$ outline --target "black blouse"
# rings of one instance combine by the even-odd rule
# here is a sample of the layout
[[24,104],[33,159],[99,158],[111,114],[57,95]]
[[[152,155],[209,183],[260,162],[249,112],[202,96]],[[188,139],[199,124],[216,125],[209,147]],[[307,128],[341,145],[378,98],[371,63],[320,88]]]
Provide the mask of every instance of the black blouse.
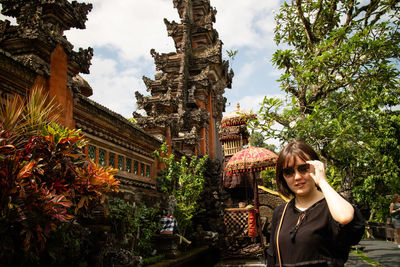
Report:
[[[286,211],[279,236],[279,244],[282,266],[343,266],[347,260],[351,246],[357,244],[361,239],[363,235],[365,226],[365,221],[357,208],[355,207],[354,219],[348,224],[342,225],[335,221],[330,214],[327,203],[325,199],[320,200],[304,211],[297,209],[294,204],[294,198],[289,203]],[[271,229],[271,238],[268,251],[268,266],[279,266],[279,261],[277,256],[276,241],[276,233],[284,207],[284,204],[274,210]]]

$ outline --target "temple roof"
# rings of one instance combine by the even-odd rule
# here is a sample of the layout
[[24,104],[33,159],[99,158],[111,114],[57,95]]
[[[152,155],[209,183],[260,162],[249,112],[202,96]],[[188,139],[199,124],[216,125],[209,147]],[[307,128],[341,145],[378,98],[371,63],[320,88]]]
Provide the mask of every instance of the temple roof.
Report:
[[256,117],[256,114],[250,112],[245,110],[240,110],[240,105],[241,104],[237,103],[237,109],[234,111],[227,113],[222,119],[221,123],[222,127],[235,126],[245,124]]

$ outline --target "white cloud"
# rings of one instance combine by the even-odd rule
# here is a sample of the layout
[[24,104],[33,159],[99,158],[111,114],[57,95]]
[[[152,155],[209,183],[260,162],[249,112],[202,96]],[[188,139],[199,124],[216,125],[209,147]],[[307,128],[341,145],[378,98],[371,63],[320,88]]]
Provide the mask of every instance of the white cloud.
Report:
[[129,68],[119,71],[117,68],[118,64],[115,60],[102,58],[98,57],[93,57],[92,75],[82,75],[89,82],[93,89],[93,95],[91,99],[120,114],[125,117],[132,117],[132,113],[136,108],[136,100],[134,96],[134,92],[137,91],[144,93],[145,87],[141,79],[141,69]]
[[[177,11],[173,6],[172,0],[149,0],[145,1],[119,0],[115,1],[103,0],[93,1],[93,10],[89,13],[85,31],[73,29],[65,33],[69,40],[78,47],[95,47],[107,46],[115,49],[118,53],[119,60],[151,60],[149,49],[154,48],[159,52],[169,52],[174,51],[173,39],[167,36],[166,27],[163,22],[163,18],[180,22]],[[216,22],[213,26],[218,30],[220,38],[224,43],[224,49],[237,49],[242,47],[262,49],[273,45],[273,32],[275,25],[272,11],[279,8],[279,0],[260,1],[256,0],[229,0],[212,0],[211,5],[217,9]]]
[[235,75],[233,79],[234,85],[234,87],[241,87],[245,86],[249,78],[251,77],[255,70],[257,66],[255,62],[247,62],[249,63],[245,63],[242,68],[237,72],[239,73]]
[[266,1],[254,0],[230,0],[229,2],[225,0],[215,0],[211,1],[211,5],[215,6],[218,12],[216,18],[215,28],[218,30],[220,37],[223,41],[226,48],[229,49],[241,47],[258,48],[263,48],[272,44],[273,32],[275,25],[272,11],[279,8],[279,0],[270,0]]
[[173,4],[171,0],[159,0],[143,1],[121,0],[116,1],[104,0],[98,0],[93,3],[93,9],[89,14],[85,30],[70,29],[66,34],[70,42],[79,47],[100,47],[105,46],[115,49],[118,54],[118,61],[127,60],[131,61],[146,60],[151,60],[150,49],[154,48],[159,52],[169,52],[174,50],[174,44],[172,38],[168,37],[163,18],[167,18],[170,20],[178,20],[177,10],[173,8]]

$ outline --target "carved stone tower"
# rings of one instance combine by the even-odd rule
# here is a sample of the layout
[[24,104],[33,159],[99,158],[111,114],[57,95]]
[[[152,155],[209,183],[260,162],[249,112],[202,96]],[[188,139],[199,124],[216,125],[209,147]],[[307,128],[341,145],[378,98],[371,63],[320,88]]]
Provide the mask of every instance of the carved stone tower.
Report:
[[154,80],[143,76],[143,80],[151,96],[144,96],[136,92],[138,109],[143,109],[146,113],[146,117],[134,112],[133,114],[139,126],[160,139],[166,141],[168,145],[183,152],[187,155],[203,155],[207,154],[212,158],[222,159],[223,157],[219,140],[219,126],[225,107],[226,99],[223,95],[226,88],[231,88],[233,71],[228,72],[229,62],[222,60],[222,43],[219,39],[217,31],[213,27],[215,19],[216,10],[210,6],[210,0],[173,0],[174,6],[178,11],[181,23],[164,19],[169,36],[174,40],[176,51],[166,54],[158,54],[153,48],[150,52],[155,61],[157,73]]

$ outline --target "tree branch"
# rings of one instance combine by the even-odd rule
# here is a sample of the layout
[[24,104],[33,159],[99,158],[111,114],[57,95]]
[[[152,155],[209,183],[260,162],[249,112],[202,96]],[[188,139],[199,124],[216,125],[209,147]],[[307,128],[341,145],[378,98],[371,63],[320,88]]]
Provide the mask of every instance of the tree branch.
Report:
[[331,6],[330,13],[329,11],[329,16],[328,27],[326,27],[326,31],[325,31],[326,33],[331,31],[334,26],[334,22],[333,20],[335,11],[336,13],[337,5],[337,0],[333,0]]
[[311,44],[314,44],[318,42],[318,40],[314,35],[312,31],[311,26],[309,20],[304,17],[304,15],[303,11],[301,7],[301,0],[296,0],[296,5],[299,16],[304,26],[306,35]]
[[354,5],[355,4],[354,0],[352,0],[350,4],[349,11],[348,9],[346,21],[343,26],[343,27],[347,27],[353,18],[353,17],[352,13],[353,15]]
[[324,0],[319,0],[318,5],[319,7],[316,17],[314,24],[316,24],[319,19],[321,12],[323,8],[323,3],[322,1]]
[[366,14],[364,20],[364,27],[368,26],[368,21],[370,17],[376,9],[379,3],[379,0],[372,0],[369,5],[368,9],[366,10]]
[[275,121],[284,126],[287,127],[289,126],[289,122],[281,117],[280,115],[274,112],[270,112],[268,113],[272,116]]

